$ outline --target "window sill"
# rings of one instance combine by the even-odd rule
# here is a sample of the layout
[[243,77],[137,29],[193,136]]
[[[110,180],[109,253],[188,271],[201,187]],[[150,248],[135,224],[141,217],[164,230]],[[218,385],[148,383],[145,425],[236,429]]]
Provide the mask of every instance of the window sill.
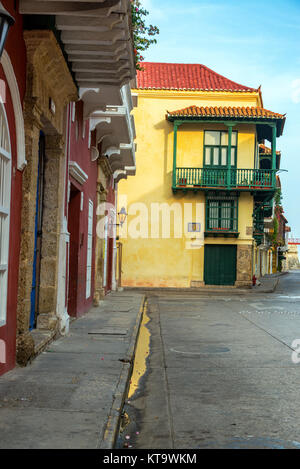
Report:
[[235,231],[233,231],[227,230],[229,231],[223,230],[211,230],[209,231],[205,231],[204,236],[207,237],[224,237],[228,238],[229,237],[234,238],[238,238],[240,233]]

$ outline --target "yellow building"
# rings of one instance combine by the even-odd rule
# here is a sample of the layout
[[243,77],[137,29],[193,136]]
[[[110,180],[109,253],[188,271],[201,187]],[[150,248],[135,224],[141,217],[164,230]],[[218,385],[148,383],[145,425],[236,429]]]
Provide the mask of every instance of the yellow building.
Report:
[[[285,116],[264,109],[260,89],[254,89],[237,84],[202,65],[146,63],[138,74],[137,88],[134,92],[138,99],[138,106],[134,113],[137,135],[137,169],[135,181],[122,181],[119,185],[120,210],[123,206],[128,214],[126,222],[120,229],[120,237],[123,245],[122,286],[190,288],[205,285],[225,285],[248,286],[252,284],[254,248],[260,236],[259,226],[264,205],[274,197],[276,180],[276,138],[282,134]],[[261,169],[258,145],[266,139],[271,142],[270,168]]]

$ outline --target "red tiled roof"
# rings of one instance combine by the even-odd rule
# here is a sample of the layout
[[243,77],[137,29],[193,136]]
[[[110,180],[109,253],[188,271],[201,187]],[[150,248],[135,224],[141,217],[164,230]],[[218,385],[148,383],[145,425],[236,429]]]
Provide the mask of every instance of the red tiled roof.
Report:
[[[260,144],[259,147],[260,153],[263,154],[271,155],[272,151],[271,148],[268,147],[263,144]],[[276,154],[280,155],[281,153],[280,151],[276,151]]]
[[191,106],[177,111],[167,112],[169,117],[205,117],[234,118],[245,118],[268,119],[285,120],[285,116],[259,107],[203,107]]
[[168,90],[219,91],[257,92],[258,90],[236,83],[217,73],[205,66],[200,64],[161,63],[144,62],[140,64],[144,70],[137,72],[137,87],[140,89],[159,89]]

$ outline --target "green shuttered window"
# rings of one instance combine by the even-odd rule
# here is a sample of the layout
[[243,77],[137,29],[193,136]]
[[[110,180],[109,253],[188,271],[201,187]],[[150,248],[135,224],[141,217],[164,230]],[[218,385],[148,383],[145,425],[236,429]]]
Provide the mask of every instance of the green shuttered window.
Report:
[[238,232],[238,203],[237,198],[219,198],[208,198],[206,204],[206,231],[229,231]]
[[[205,131],[204,140],[204,167],[227,167],[228,138],[228,131]],[[236,168],[237,154],[237,131],[232,131],[231,156],[231,166]]]

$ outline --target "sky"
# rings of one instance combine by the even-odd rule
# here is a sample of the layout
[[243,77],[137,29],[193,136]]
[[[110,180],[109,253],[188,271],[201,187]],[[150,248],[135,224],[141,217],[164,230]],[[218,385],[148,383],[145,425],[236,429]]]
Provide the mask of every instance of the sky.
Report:
[[150,11],[146,21],[159,27],[161,33],[157,37],[158,43],[143,53],[146,61],[160,62],[193,63],[203,64],[220,74],[240,84],[255,88],[261,84],[264,107],[272,111],[287,115],[283,136],[277,139],[277,148],[282,151],[281,168],[289,171],[280,173],[282,187],[284,211],[293,235],[300,238],[300,55],[300,0],[210,0],[142,0],[143,7]]

